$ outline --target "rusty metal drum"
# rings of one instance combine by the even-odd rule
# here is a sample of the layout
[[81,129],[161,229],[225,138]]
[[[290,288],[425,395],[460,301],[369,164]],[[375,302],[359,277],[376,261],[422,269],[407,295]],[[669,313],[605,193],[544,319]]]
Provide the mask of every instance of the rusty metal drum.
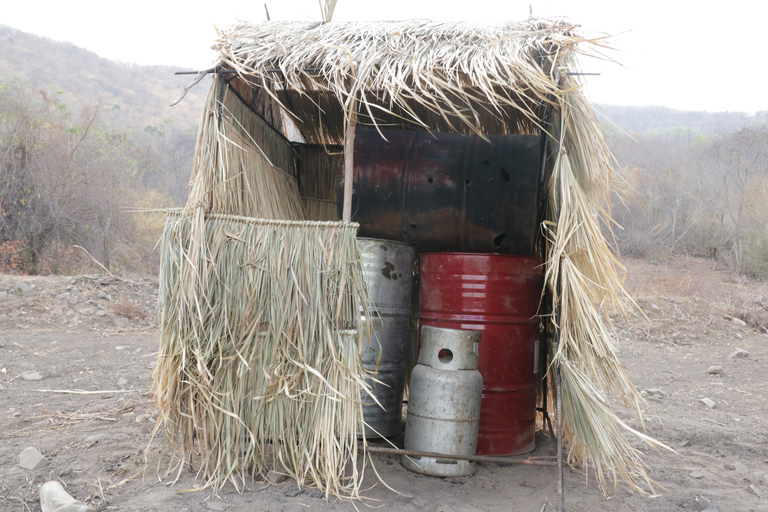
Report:
[[541,372],[538,366],[538,347],[540,336],[540,321],[536,315],[543,285],[542,260],[537,258],[490,254],[450,253],[421,254],[420,325],[482,331],[482,342],[479,349],[479,368],[484,384],[477,454],[499,456],[527,453],[535,448],[535,427],[537,379]]
[[372,388],[372,394],[363,393],[363,419],[365,423],[364,433],[366,437],[388,437],[400,433],[402,429],[402,411],[406,362],[406,347],[409,337],[412,288],[415,250],[404,243],[385,240],[358,238],[361,251],[363,276],[375,309],[375,317],[366,320],[372,327],[372,337],[363,349],[361,358],[363,365],[374,373],[374,379],[366,380]]
[[535,252],[542,212],[541,203],[543,138],[539,135],[487,135],[488,141],[478,136],[422,131],[381,130],[385,138],[375,129],[357,128],[354,151],[354,193],[352,199],[352,220],[360,224],[359,235],[407,242],[419,252],[444,251],[458,251],[531,255]]
[[[406,450],[410,450],[455,455],[472,455],[476,453],[483,383],[478,367],[477,347],[481,337],[481,332],[439,328],[427,326],[422,328],[422,344],[417,365],[411,373],[409,399],[404,444]],[[416,472],[437,476],[459,476],[474,474],[475,462],[451,459],[438,459],[431,457],[415,458],[403,455],[402,463],[406,468]]]

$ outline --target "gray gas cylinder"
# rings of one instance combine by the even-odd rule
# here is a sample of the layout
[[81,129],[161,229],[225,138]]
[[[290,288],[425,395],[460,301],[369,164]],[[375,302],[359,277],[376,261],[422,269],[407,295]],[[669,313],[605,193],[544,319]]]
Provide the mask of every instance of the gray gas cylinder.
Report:
[[[456,455],[472,455],[476,454],[483,383],[478,367],[477,345],[481,336],[480,331],[461,330],[424,326],[421,328],[422,342],[417,365],[411,373],[405,435],[405,449]],[[457,476],[474,474],[475,462],[451,459],[417,458],[403,456],[402,463],[406,468],[416,472],[438,476]]]
[[406,346],[408,341],[411,311],[411,299],[415,250],[404,243],[385,240],[359,238],[358,242],[361,250],[363,275],[375,310],[372,318],[365,320],[371,325],[372,337],[362,351],[362,364],[374,373],[373,379],[366,379],[373,389],[372,393],[376,400],[363,392],[363,419],[366,424],[364,433],[367,438],[396,435],[401,432],[402,408],[406,362]]

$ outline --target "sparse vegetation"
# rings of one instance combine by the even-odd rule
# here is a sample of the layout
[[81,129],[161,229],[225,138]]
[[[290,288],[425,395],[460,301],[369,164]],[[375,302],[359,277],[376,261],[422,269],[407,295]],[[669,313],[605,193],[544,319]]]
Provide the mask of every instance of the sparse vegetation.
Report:
[[670,135],[636,134],[633,140],[626,136],[614,137],[613,149],[634,198],[623,204],[616,202],[613,215],[625,229],[617,232],[619,247],[623,253],[661,260],[672,254],[689,254],[728,263],[736,271],[757,278],[768,278],[768,124],[749,124],[736,131],[691,137]]

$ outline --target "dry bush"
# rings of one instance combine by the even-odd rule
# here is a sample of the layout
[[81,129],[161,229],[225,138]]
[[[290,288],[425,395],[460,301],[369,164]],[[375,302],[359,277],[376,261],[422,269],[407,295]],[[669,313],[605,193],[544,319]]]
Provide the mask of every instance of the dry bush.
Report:
[[150,317],[149,316],[140,305],[138,305],[126,298],[121,298],[111,305],[111,310],[114,314],[130,320],[144,320]]

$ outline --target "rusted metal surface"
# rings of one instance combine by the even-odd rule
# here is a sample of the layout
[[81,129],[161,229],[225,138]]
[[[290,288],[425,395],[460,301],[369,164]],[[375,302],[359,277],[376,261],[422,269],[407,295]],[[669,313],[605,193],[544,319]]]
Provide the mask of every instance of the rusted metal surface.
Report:
[[406,347],[409,336],[411,310],[410,305],[415,254],[414,249],[403,243],[377,239],[357,239],[361,250],[363,276],[375,309],[375,318],[370,319],[373,336],[363,350],[361,358],[364,366],[375,372],[374,379],[367,379],[372,388],[374,398],[363,393],[363,418],[366,425],[364,432],[366,437],[388,437],[399,433],[402,429],[401,424],[406,361]]
[[537,258],[487,254],[449,253],[428,253],[421,255],[420,327],[433,326],[482,331],[482,341],[479,345],[479,370],[483,377],[483,394],[477,453],[485,455],[514,455],[529,452],[535,448],[535,426],[537,375],[541,373],[541,365],[537,357],[540,334],[540,322],[536,315],[543,283],[542,261]]
[[[472,455],[476,453],[483,381],[478,369],[478,358],[475,349],[481,337],[480,332],[426,326],[422,330],[422,345],[417,365],[411,373],[409,402],[404,442],[405,450]],[[476,468],[473,462],[451,458],[439,458],[424,456],[418,459],[404,456],[401,462],[405,468],[421,473],[438,476],[459,476],[473,474]]]
[[352,200],[352,220],[360,224],[360,236],[404,241],[419,251],[459,251],[533,255],[540,222],[540,186],[542,137],[537,135],[488,135],[490,143],[476,136],[418,131],[383,130],[384,140],[376,130],[358,128],[354,148],[354,194]]

